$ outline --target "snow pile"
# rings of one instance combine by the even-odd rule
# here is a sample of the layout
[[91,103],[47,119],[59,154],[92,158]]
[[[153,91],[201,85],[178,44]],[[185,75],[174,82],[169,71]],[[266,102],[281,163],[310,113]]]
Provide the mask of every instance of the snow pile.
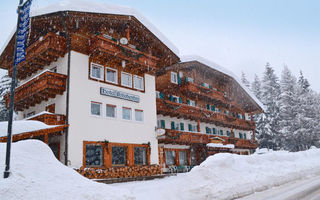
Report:
[[[52,128],[59,126],[60,125],[48,125],[42,122],[34,120],[19,120],[17,121],[13,121],[12,127],[12,131],[13,135],[15,134],[19,134],[29,132],[45,129]],[[0,123],[0,137],[8,136],[7,135],[8,121],[3,121],[1,122]]]
[[176,177],[171,177],[160,180],[121,184],[121,188],[125,188],[129,189],[136,194],[138,199],[150,199],[151,195],[153,199],[177,200],[181,199],[185,200],[198,199],[230,199],[266,189],[270,187],[277,186],[284,183],[320,173],[320,149],[313,149],[303,152],[291,153],[283,151],[268,152],[267,154],[255,154],[247,156],[225,153],[218,154],[211,156],[199,166],[195,167],[188,173],[184,174],[180,174]]
[[28,140],[15,143],[12,146],[11,169],[11,176],[7,179],[3,179],[4,166],[1,164],[5,163],[5,143],[0,143],[0,194],[0,199],[11,200],[23,199],[34,200],[42,199],[51,200],[91,200],[114,199],[122,199],[126,200],[131,199],[135,199],[128,191],[92,181],[83,177],[72,169],[65,166],[56,159],[48,146],[37,140]]
[[221,143],[209,143],[205,146],[209,147],[218,148],[225,148],[234,149],[234,144],[228,144],[224,145]]

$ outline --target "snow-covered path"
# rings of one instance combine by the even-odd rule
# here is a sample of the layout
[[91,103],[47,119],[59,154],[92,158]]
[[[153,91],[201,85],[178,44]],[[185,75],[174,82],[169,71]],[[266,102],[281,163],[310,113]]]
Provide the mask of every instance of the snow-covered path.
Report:
[[319,200],[320,198],[320,176],[316,176],[311,178],[295,181],[276,187],[270,189],[265,191],[257,192],[253,194],[239,199],[240,200],[258,200],[256,199],[263,200],[291,200],[295,199],[304,200]]

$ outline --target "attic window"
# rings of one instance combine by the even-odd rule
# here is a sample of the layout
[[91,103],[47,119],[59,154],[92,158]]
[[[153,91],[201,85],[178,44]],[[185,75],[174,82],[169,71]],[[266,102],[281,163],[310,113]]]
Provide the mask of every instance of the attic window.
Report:
[[179,84],[178,83],[178,77],[176,72],[171,72],[171,83]]

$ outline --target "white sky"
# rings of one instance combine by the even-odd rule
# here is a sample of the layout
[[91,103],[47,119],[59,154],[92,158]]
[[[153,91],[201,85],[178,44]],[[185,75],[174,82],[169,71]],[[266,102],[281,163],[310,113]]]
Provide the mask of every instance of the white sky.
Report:
[[[206,58],[229,69],[240,77],[242,70],[246,73],[250,82],[256,72],[261,77],[266,62],[270,63],[275,69],[279,77],[284,64],[288,65],[289,69],[297,76],[301,69],[310,82],[314,90],[320,91],[319,67],[320,49],[320,2],[313,0],[281,0],[261,0],[257,1],[251,0],[226,0],[222,1],[214,0],[202,0],[198,1],[184,0],[171,1],[167,0],[158,1],[152,0],[97,0],[95,1],[123,5],[133,7],[146,17],[179,48],[181,55],[195,54]],[[18,2],[12,1],[3,2],[0,11],[0,25],[1,29],[0,36],[0,47],[4,43],[16,22],[16,15],[15,10]],[[56,0],[34,0],[33,7],[37,8],[58,1]]]

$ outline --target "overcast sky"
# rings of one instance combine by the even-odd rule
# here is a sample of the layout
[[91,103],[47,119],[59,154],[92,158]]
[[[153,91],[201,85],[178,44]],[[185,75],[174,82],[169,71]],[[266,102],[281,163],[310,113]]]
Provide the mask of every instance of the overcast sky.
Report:
[[[294,74],[298,74],[301,69],[316,91],[320,92],[320,64],[320,1],[313,0],[196,0],[99,0],[89,0],[133,7],[152,22],[170,41],[178,47],[181,55],[199,55],[227,68],[232,71],[240,77],[243,70],[251,81],[255,73],[261,77],[266,62],[270,63],[275,69],[279,77],[284,64],[288,66]],[[19,0],[1,2],[0,13],[0,46],[1,48],[16,23],[16,8]],[[33,0],[33,9],[48,5],[58,0]]]

